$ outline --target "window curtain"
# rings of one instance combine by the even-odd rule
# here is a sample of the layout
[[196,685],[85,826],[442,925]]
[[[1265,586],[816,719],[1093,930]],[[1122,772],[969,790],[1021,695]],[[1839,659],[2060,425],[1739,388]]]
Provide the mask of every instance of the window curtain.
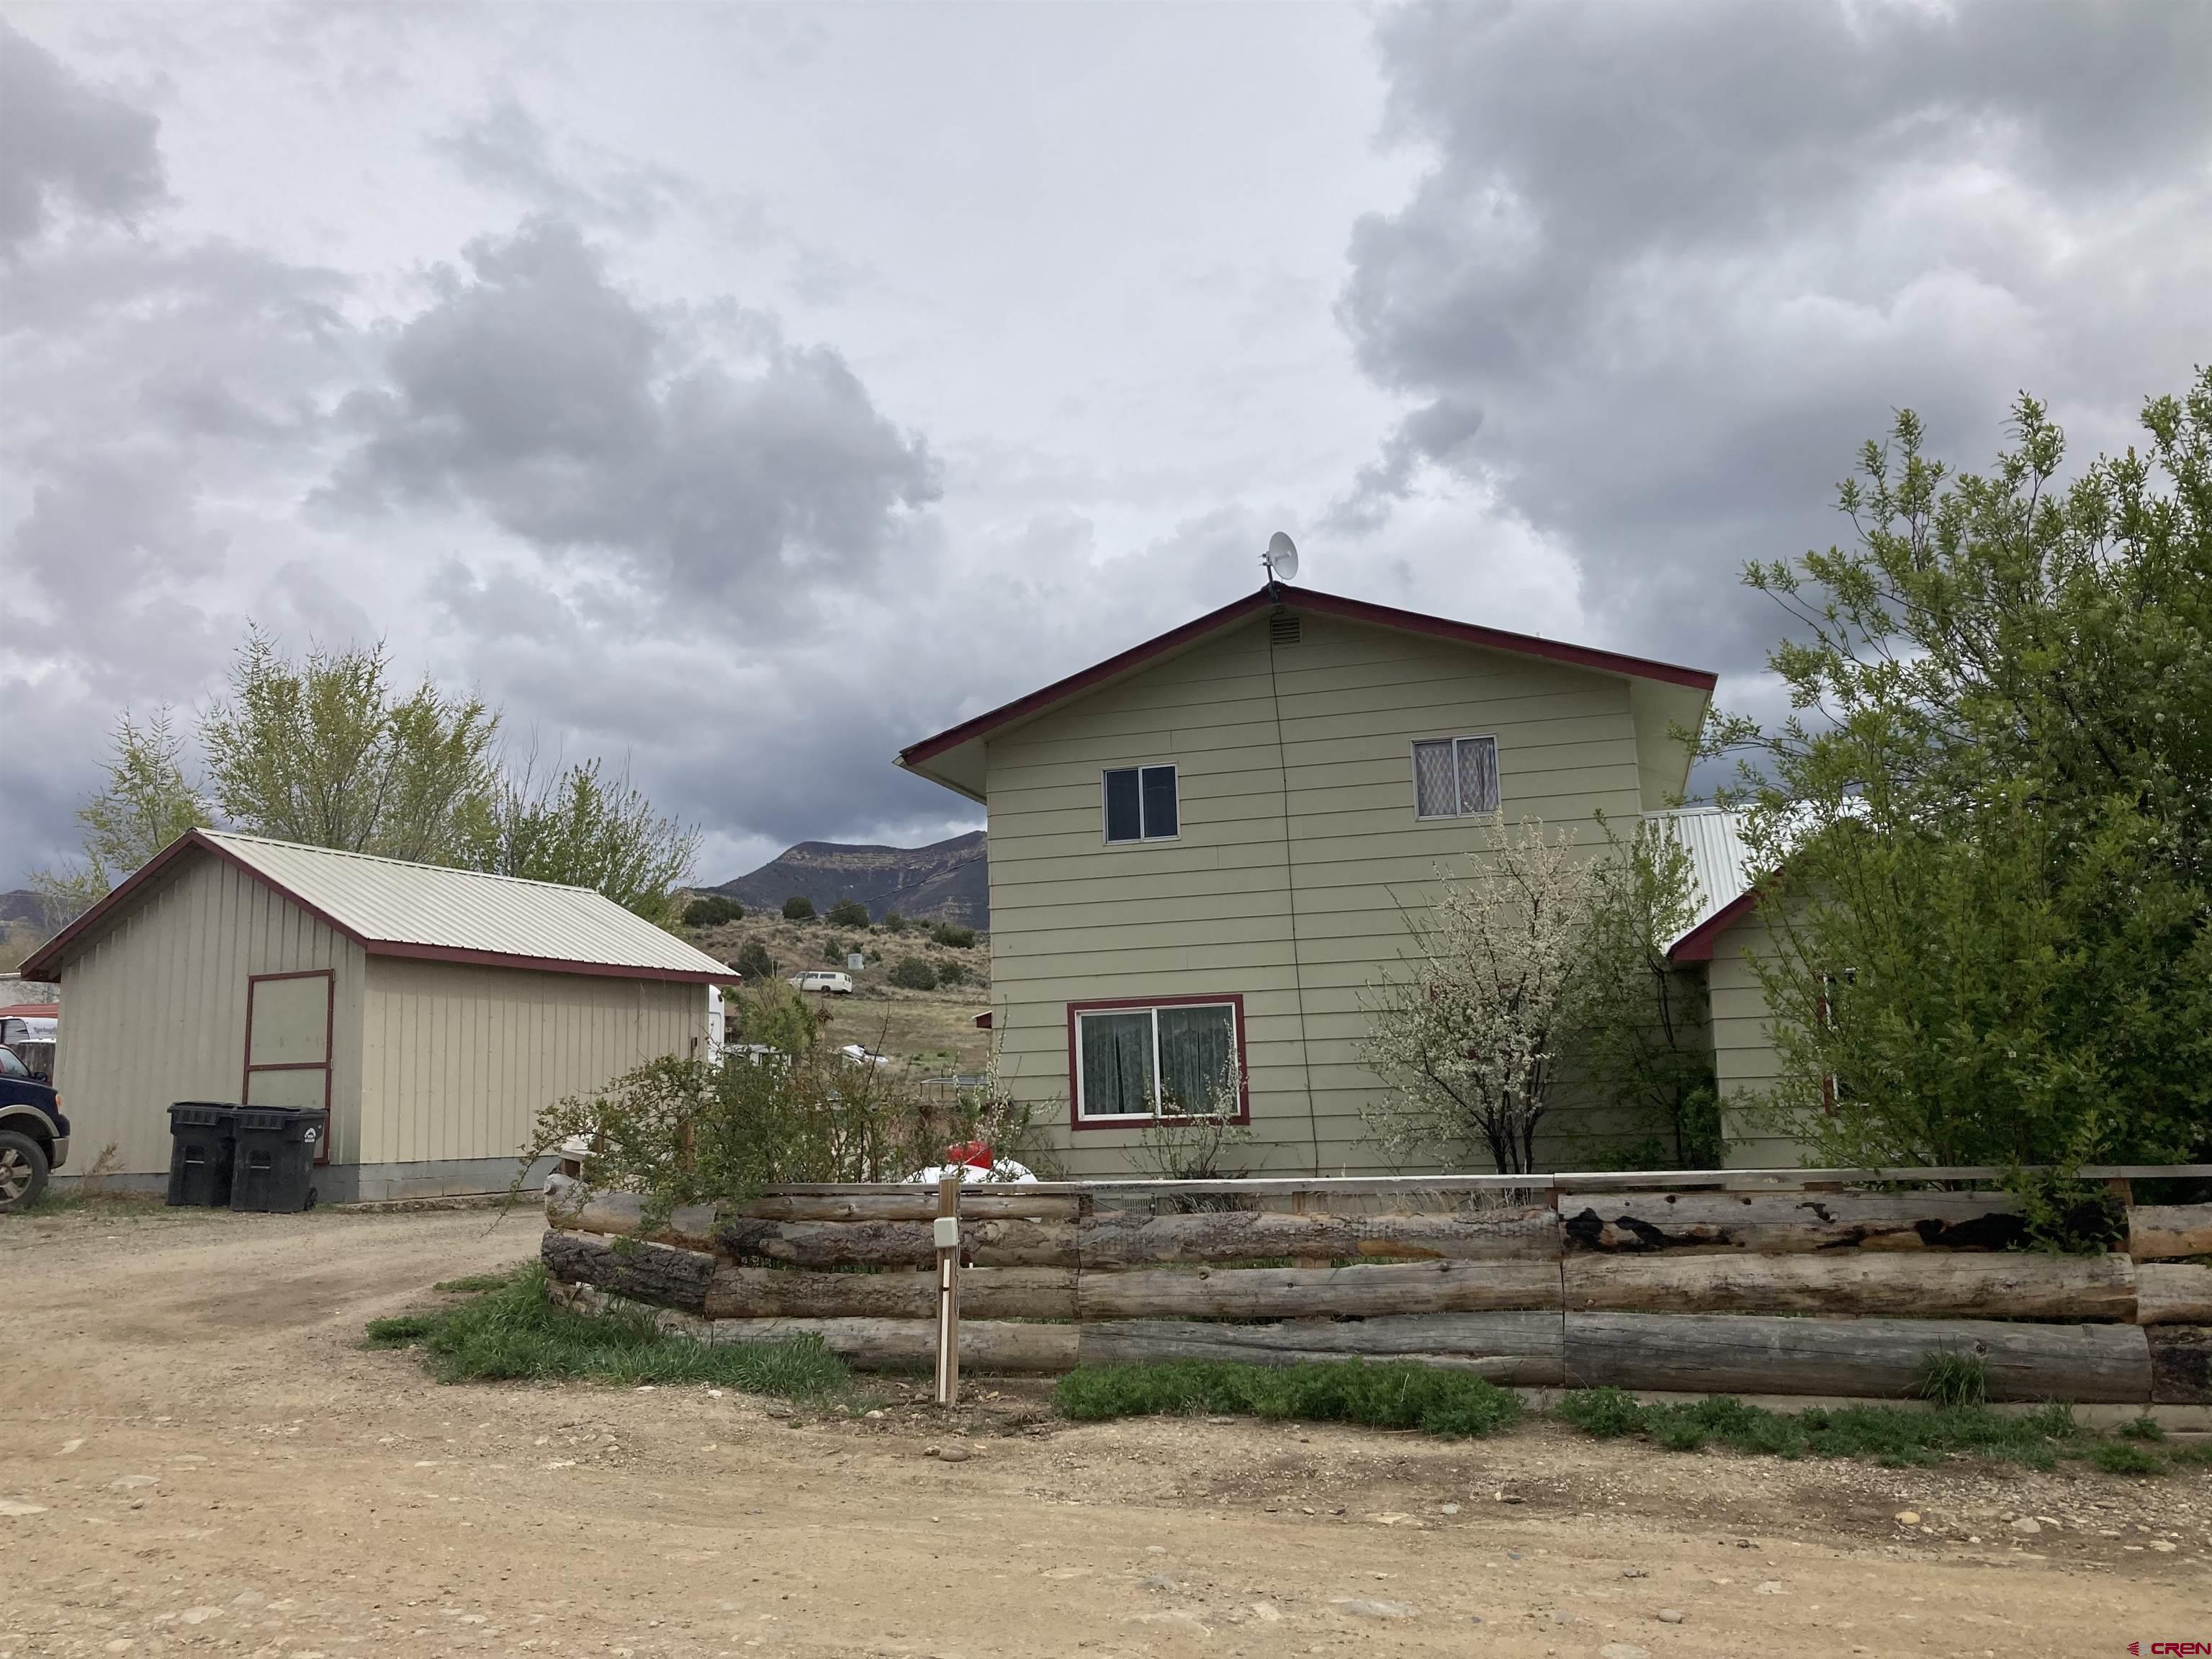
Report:
[[1082,1115],[1087,1117],[1149,1113],[1153,1090],[1152,1014],[1146,1010],[1115,1013],[1088,1013],[1079,1016],[1082,1072]]
[[1218,1113],[1233,1116],[1239,1108],[1231,1091],[1235,1073],[1233,1010],[1227,1006],[1166,1006],[1157,1010],[1164,1110],[1192,1115]]

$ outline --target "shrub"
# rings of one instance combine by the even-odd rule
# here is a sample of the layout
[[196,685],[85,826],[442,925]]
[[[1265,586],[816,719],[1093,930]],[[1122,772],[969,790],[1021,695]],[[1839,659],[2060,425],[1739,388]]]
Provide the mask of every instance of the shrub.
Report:
[[847,955],[852,948],[848,941],[832,939],[825,941],[823,951],[823,959],[826,965],[835,968],[843,968]]
[[1040,1107],[1001,1097],[994,1080],[950,1100],[926,1089],[904,1068],[854,1066],[822,1036],[817,1008],[781,981],[769,980],[735,999],[736,1042],[764,1046],[765,1054],[728,1054],[719,1062],[670,1057],[653,1060],[587,1096],[568,1097],[542,1110],[520,1156],[514,1198],[533,1164],[572,1135],[593,1139],[592,1183],[604,1189],[638,1194],[643,1201],[642,1230],[649,1232],[679,1206],[738,1202],[778,1183],[896,1182],[941,1159],[948,1146],[985,1141],[1004,1155],[1041,1169],[1050,1163],[1049,1147],[1041,1146]]
[[2157,1419],[2146,1413],[2119,1426],[2115,1431],[2119,1436],[2131,1440],[2156,1442],[2165,1439],[2165,1429]]
[[815,908],[811,899],[800,895],[793,895],[787,898],[782,906],[782,915],[787,921],[805,921],[815,918]]
[[741,948],[732,965],[744,978],[750,981],[774,980],[777,971],[777,964],[763,943],[757,939],[749,941]]
[[840,900],[828,911],[826,920],[834,926],[850,928],[866,928],[870,924],[871,918],[866,905],[848,896]]
[[898,911],[894,910],[885,913],[881,924],[884,930],[894,934],[902,933],[909,925],[907,919]]
[[934,965],[937,985],[941,988],[955,987],[966,983],[969,976],[968,969],[957,961],[947,961]]
[[1152,1414],[1248,1414],[1278,1419],[1352,1422],[1456,1437],[1483,1435],[1511,1425],[1521,1414],[1517,1397],[1477,1376],[1401,1361],[1376,1363],[1356,1358],[1272,1367],[1231,1362],[1172,1362],[1162,1364],[1079,1368],[1061,1379],[1055,1390],[1055,1407],[1062,1415],[1079,1421]]
[[717,926],[741,920],[744,913],[741,905],[726,895],[708,894],[692,898],[681,915],[684,926],[697,927]]
[[939,981],[938,973],[927,960],[914,957],[901,958],[890,970],[887,976],[890,983],[902,988],[925,990],[934,989]]
[[933,942],[948,948],[964,949],[972,947],[977,937],[974,929],[948,923],[939,923],[931,929],[930,936]]

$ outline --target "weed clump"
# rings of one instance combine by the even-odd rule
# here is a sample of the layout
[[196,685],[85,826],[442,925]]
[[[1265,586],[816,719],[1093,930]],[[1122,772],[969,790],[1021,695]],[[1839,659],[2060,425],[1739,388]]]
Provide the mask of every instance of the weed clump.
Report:
[[1055,1390],[1055,1406],[1063,1417],[1085,1421],[1136,1415],[1252,1415],[1275,1419],[1349,1422],[1454,1437],[1478,1437],[1510,1426],[1522,1415],[1518,1397],[1476,1376],[1404,1361],[1374,1363],[1354,1359],[1269,1367],[1236,1362],[1180,1362],[1079,1369],[1061,1379]]
[[[432,1312],[374,1320],[367,1328],[369,1347],[418,1347],[431,1374],[440,1382],[538,1379],[592,1379],[628,1384],[705,1382],[744,1392],[795,1398],[818,1398],[842,1392],[849,1379],[845,1366],[812,1335],[763,1343],[708,1344],[663,1334],[642,1309],[619,1309],[603,1315],[585,1315],[550,1304],[546,1269],[532,1261],[464,1300]],[[453,1285],[475,1289],[482,1281],[456,1280]]]

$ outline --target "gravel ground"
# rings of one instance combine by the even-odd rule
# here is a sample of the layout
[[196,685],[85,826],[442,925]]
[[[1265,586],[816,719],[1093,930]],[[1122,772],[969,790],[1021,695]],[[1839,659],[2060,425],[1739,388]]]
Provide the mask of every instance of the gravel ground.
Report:
[[0,1655],[251,1653],[325,1659],[359,1654],[794,1655],[1486,1654],[1664,1659],[1773,1653],[2120,1656],[2130,1642],[2212,1639],[2212,1480],[2200,1474],[2142,1482],[2072,1468],[2045,1474],[1968,1464],[1936,1472],[1689,1455],[1585,1441],[1540,1423],[1488,1442],[1451,1443],[1371,1431],[1205,1420],[1066,1426],[1050,1419],[1042,1388],[978,1381],[975,1401],[949,1425],[903,1382],[878,1384],[880,1418],[822,1419],[702,1389],[428,1384],[413,1356],[362,1349],[364,1321],[434,1301],[433,1281],[491,1269],[533,1250],[538,1221],[476,1210],[278,1218],[108,1207],[1,1223]]

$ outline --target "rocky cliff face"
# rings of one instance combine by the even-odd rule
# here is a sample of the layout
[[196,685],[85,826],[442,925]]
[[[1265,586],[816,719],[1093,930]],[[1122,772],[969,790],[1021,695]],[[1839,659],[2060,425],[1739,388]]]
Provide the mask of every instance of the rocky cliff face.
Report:
[[944,920],[981,929],[989,927],[986,834],[977,831],[926,847],[911,848],[819,842],[799,843],[757,870],[708,890],[729,896],[750,909],[779,908],[789,896],[805,896],[821,913],[845,897],[860,901],[877,921],[893,909],[907,916]]

